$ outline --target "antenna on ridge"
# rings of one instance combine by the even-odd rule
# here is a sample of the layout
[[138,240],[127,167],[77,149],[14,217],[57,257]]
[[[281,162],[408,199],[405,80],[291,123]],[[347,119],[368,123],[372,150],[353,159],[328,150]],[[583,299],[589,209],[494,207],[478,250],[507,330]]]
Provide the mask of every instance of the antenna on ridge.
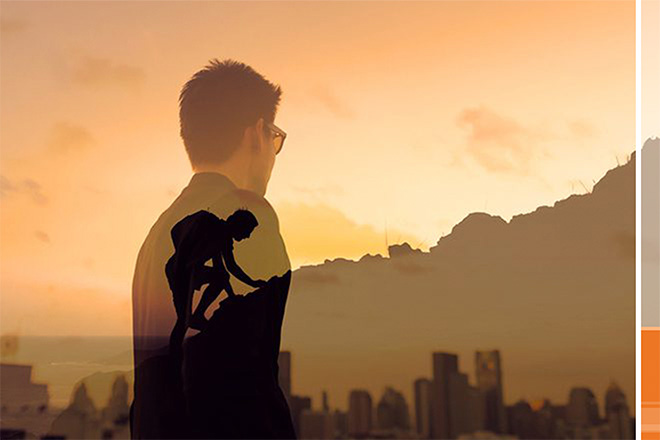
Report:
[[387,217],[385,217],[385,235],[386,247],[386,251],[389,258],[389,245],[388,236],[387,221]]
[[582,181],[583,180],[578,180],[580,184],[581,184],[585,191],[585,192],[590,194],[592,192],[588,189],[587,188]]
[[420,245],[422,244],[426,245],[426,240],[428,237],[428,236],[426,237],[422,240],[421,240],[416,244],[415,249],[420,249]]

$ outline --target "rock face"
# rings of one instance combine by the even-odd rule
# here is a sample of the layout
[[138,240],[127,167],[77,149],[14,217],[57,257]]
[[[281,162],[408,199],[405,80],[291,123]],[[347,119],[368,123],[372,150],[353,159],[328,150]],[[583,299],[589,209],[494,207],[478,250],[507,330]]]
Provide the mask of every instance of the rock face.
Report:
[[[283,330],[283,349],[292,350],[295,372],[292,386],[296,393],[315,395],[324,386],[342,403],[351,388],[364,387],[377,394],[386,383],[404,391],[410,403],[413,379],[429,374],[431,351],[447,351],[459,354],[461,371],[472,375],[475,349],[499,349],[503,357],[504,400],[512,403],[523,397],[548,397],[560,403],[575,385],[589,386],[602,396],[612,377],[617,380],[630,398],[634,398],[635,350],[635,155],[629,162],[609,171],[594,187],[591,193],[573,196],[507,221],[484,213],[470,214],[427,252],[414,251],[407,245],[390,248],[390,258],[363,257],[359,262],[340,259],[298,269],[294,274]],[[660,140],[644,147],[660,149]]]

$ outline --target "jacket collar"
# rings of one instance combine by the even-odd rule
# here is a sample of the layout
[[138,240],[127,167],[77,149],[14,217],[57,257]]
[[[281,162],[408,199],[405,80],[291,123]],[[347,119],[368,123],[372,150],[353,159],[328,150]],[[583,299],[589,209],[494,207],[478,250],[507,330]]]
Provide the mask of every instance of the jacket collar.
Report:
[[203,187],[214,187],[219,188],[224,187],[230,189],[236,189],[236,187],[232,181],[227,177],[223,174],[215,172],[198,172],[193,175],[188,185],[188,188]]

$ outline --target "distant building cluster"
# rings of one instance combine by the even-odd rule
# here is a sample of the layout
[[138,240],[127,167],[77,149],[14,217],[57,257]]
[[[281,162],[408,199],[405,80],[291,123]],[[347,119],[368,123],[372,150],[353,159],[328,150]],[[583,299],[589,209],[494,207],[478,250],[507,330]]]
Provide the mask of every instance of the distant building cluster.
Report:
[[98,410],[88,394],[87,388],[84,382],[79,383],[74,392],[71,402],[66,409],[54,411],[49,405],[47,384],[34,384],[31,379],[31,366],[2,363],[0,367],[0,393],[2,404],[2,413],[0,431],[0,439],[16,439],[37,438],[54,440],[65,439],[130,439],[129,424],[129,385],[124,375],[118,374],[112,385],[106,407]]
[[[614,382],[606,391],[603,415],[599,410],[596,397],[588,387],[571,388],[566,405],[554,405],[548,400],[530,403],[523,400],[509,406],[504,405],[502,360],[498,350],[475,352],[476,383],[470,383],[468,376],[458,370],[458,356],[452,353],[432,352],[432,378],[417,378],[413,383],[413,406],[411,411],[401,391],[386,387],[376,402],[366,388],[349,391],[347,412],[329,408],[327,392],[323,392],[320,408],[314,410],[311,397],[292,394],[292,352],[282,351],[279,358],[279,383],[288,401],[298,438],[303,439],[591,439],[634,439],[633,423],[625,395]],[[32,383],[31,366],[2,364],[2,430],[0,438],[96,439],[129,438],[129,386],[123,375],[118,375],[112,385],[106,408],[96,409],[83,381],[74,391],[71,402],[65,410],[54,414],[49,410],[47,385]]]
[[34,383],[32,379],[32,366],[28,365],[2,363],[0,367],[0,398],[1,408],[0,419],[1,427],[0,438],[23,438],[24,434],[34,432],[38,434],[46,432],[54,415],[49,406],[50,397],[47,384]]
[[[475,352],[476,384],[471,384],[467,375],[458,371],[458,355],[440,352],[432,353],[432,378],[418,378],[413,383],[413,415],[410,414],[408,405],[402,393],[387,386],[378,401],[374,402],[369,391],[362,389],[350,390],[348,398],[348,411],[330,410],[327,404],[327,393],[323,393],[322,410],[312,410],[312,398],[287,394],[295,426],[300,439],[398,439],[634,439],[633,423],[624,392],[613,382],[606,392],[604,413],[601,417],[595,396],[590,389],[581,387],[571,388],[567,405],[554,405],[549,401],[529,403],[523,400],[509,406],[504,405],[501,355],[498,350]],[[291,353],[282,352],[288,361],[279,365],[291,367]],[[280,371],[281,376],[291,377],[289,372]],[[286,389],[292,390],[289,381]]]

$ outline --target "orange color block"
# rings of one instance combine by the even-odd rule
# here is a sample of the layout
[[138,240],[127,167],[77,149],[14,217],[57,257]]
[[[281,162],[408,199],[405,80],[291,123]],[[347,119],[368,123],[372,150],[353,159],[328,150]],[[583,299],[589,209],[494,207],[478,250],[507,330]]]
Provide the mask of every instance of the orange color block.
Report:
[[642,440],[660,440],[660,328],[656,327],[648,327],[642,329],[641,342],[641,402],[642,406],[641,421],[641,436]]

